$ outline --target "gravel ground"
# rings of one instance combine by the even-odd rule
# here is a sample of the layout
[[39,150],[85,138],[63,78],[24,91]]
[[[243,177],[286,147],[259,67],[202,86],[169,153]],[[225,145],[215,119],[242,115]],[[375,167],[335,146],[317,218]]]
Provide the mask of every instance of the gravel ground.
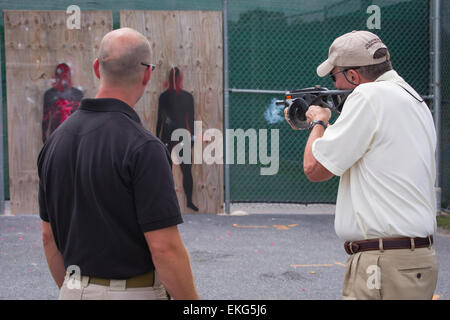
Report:
[[[216,300],[280,299],[285,300],[313,299],[318,300],[337,300],[341,298],[341,290],[347,256],[343,248],[342,241],[335,235],[333,226],[334,216],[330,214],[274,214],[267,213],[244,215],[202,215],[184,214],[184,222],[179,228],[186,246],[190,254],[196,284],[200,295],[203,299]],[[40,231],[40,218],[36,215],[6,216],[2,215],[0,221],[0,299],[57,299],[58,290],[49,272],[42,247]],[[450,298],[450,235],[438,232],[436,239],[436,245],[440,272],[434,299],[445,300]]]

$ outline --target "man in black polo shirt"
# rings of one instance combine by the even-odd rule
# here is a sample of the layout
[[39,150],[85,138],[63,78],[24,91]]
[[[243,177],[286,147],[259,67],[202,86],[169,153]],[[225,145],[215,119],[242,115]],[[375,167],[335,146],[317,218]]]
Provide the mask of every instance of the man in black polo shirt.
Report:
[[137,114],[132,108],[142,95],[150,79],[153,66],[148,64],[150,57],[150,46],[146,38],[135,30],[124,28],[109,32],[101,41],[98,58],[94,63],[94,72],[100,80],[100,87],[95,99],[83,99],[80,108],[66,120],[47,140],[38,158],[40,215],[42,220],[44,250],[51,273],[61,291],[59,299],[167,299],[166,290],[174,299],[198,299],[188,255],[176,226],[182,221],[172,177],[170,155],[159,139],[143,128]]

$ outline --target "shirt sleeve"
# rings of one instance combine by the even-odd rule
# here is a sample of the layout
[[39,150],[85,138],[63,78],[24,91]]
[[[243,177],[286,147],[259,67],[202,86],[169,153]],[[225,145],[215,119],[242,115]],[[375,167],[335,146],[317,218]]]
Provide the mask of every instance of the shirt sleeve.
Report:
[[135,151],[132,158],[133,184],[133,190],[138,222],[143,232],[147,232],[172,226],[183,222],[175,190],[171,167],[172,163],[167,149],[158,141],[149,141]]
[[377,120],[376,115],[367,98],[360,91],[354,91],[348,98],[345,104],[342,112],[336,122],[325,130],[324,135],[313,143],[312,147],[312,151],[315,158],[319,162],[334,175],[340,176],[352,166],[370,149],[375,133],[377,125]]

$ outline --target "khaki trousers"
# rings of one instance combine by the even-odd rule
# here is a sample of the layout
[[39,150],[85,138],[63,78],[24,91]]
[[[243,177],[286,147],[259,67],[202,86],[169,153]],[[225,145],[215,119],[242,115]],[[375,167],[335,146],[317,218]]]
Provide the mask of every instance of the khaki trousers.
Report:
[[437,282],[438,270],[437,260],[434,247],[429,248],[403,249],[369,251],[359,252],[350,256],[346,264],[346,273],[343,286],[343,299],[353,299],[402,300],[418,300],[432,299]]
[[155,281],[153,287],[133,288],[126,288],[126,280],[111,280],[110,286],[105,286],[89,283],[89,276],[80,276],[77,278],[66,273],[65,279],[60,291],[59,300],[168,300],[168,296],[165,289],[160,280],[156,272],[155,273]]

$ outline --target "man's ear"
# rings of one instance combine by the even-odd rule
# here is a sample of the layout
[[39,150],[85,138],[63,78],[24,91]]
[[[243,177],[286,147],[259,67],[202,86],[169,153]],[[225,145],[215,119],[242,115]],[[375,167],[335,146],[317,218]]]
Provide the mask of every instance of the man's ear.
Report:
[[142,82],[142,83],[145,87],[150,80],[152,71],[151,68],[151,67],[149,67],[145,70],[144,75]]
[[354,83],[356,83],[361,84],[363,79],[362,79],[360,75],[357,71],[351,69],[349,70],[350,72],[351,77],[350,80]]
[[93,66],[93,69],[95,74],[98,79],[100,79],[100,67],[98,59],[95,59]]

